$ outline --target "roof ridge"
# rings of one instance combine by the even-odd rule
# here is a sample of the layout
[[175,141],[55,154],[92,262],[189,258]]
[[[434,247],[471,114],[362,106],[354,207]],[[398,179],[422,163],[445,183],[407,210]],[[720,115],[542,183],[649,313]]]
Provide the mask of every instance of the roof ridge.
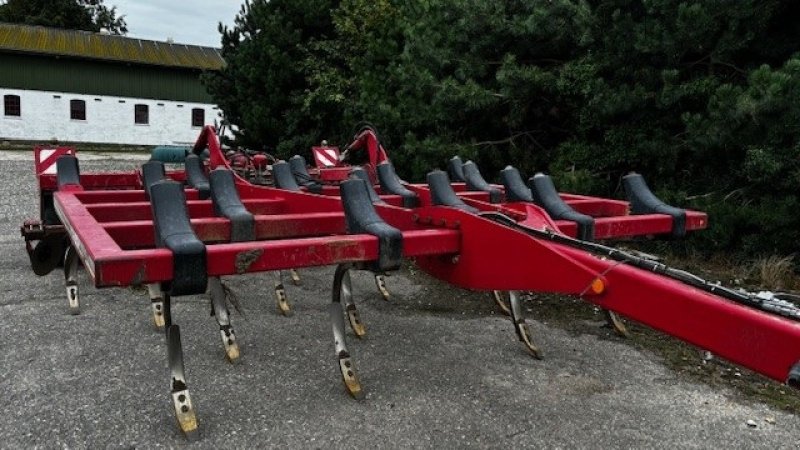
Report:
[[218,48],[182,43],[144,39],[119,35],[99,33],[83,30],[73,30],[40,26],[0,22],[0,51],[9,51],[25,53],[48,54],[150,65],[211,70],[218,70],[225,65]]

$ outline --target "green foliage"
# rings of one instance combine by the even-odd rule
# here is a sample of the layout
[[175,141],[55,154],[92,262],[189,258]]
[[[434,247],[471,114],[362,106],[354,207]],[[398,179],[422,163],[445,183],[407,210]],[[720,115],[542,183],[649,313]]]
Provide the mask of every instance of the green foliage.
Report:
[[108,7],[104,5],[104,0],[7,0],[0,4],[0,22],[14,23],[98,32],[104,29],[113,34],[126,34],[128,30],[123,16],[117,17],[116,7]]
[[323,129],[327,112],[314,110],[305,100],[308,89],[307,76],[315,62],[310,50],[315,41],[326,38],[332,31],[331,12],[338,4],[332,0],[248,0],[237,15],[232,28],[219,26],[222,37],[222,54],[228,64],[221,72],[208,74],[203,78],[209,91],[226,114],[226,119],[241,130],[237,137],[241,144],[253,147],[269,147],[283,153],[297,152],[315,142]]
[[245,5],[232,29],[222,29],[223,53],[229,67],[207,79],[210,90],[240,132],[238,139],[247,145],[276,147],[284,156],[304,150],[321,139],[345,143],[352,125],[365,119],[377,125],[401,176],[417,180],[455,154],[477,161],[488,179],[507,163],[517,166],[522,172],[549,171],[563,190],[620,196],[619,178],[632,169],[643,173],[666,200],[709,211],[711,229],[694,237],[702,249],[740,249],[752,253],[800,251],[800,218],[796,215],[800,174],[800,30],[795,24],[800,4],[787,0],[694,2],[675,0],[552,0],[547,2],[467,0],[302,0],[250,1]]

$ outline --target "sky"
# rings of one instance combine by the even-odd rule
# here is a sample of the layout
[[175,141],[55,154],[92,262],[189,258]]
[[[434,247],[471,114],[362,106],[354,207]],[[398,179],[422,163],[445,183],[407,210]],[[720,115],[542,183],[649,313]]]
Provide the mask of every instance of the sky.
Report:
[[124,15],[128,28],[127,36],[144,39],[164,41],[171,37],[176,43],[200,45],[214,47],[220,47],[220,35],[216,27],[219,22],[230,25],[244,0],[104,0],[107,6],[117,6],[117,15]]

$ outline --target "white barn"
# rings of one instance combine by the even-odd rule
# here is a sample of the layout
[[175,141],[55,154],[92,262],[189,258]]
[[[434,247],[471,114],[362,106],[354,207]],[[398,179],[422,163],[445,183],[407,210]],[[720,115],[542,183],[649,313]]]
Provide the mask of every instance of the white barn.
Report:
[[79,142],[139,145],[183,144],[194,142],[201,127],[219,120],[219,111],[200,82],[200,73],[220,69],[225,65],[217,49],[77,31],[0,23],[0,97],[3,101],[0,119],[0,140]]

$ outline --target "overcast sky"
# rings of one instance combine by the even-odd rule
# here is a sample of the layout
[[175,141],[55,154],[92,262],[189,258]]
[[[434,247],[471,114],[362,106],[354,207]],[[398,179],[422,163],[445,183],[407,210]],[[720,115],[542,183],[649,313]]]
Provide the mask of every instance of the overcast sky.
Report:
[[177,43],[183,43],[216,47],[220,47],[220,35],[217,30],[218,21],[230,25],[244,0],[105,0],[106,6],[116,6],[118,15],[124,15],[129,29],[127,36],[153,40],[165,40],[170,37]]

